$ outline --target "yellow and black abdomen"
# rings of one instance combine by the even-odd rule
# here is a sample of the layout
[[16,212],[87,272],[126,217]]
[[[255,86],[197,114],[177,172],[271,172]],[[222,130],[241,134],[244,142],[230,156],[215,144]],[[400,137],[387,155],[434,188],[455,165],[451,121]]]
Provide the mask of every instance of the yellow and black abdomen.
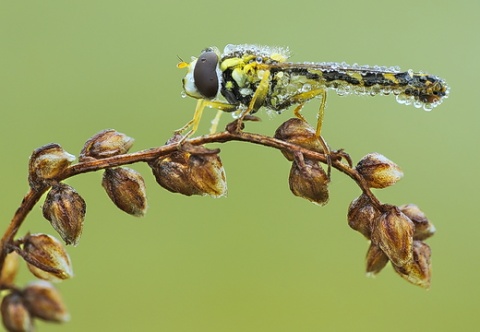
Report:
[[307,92],[320,89],[333,90],[340,95],[395,95],[399,103],[406,104],[412,104],[416,107],[422,107],[426,110],[430,110],[442,102],[447,97],[449,89],[443,80],[435,76],[422,73],[416,73],[412,71],[402,72],[393,68],[349,66],[344,64],[329,63],[325,64],[295,64],[287,63],[271,68],[271,85],[269,97],[266,106],[279,112],[291,105],[293,100],[297,103],[307,101],[294,97],[299,95],[303,96],[314,95]]

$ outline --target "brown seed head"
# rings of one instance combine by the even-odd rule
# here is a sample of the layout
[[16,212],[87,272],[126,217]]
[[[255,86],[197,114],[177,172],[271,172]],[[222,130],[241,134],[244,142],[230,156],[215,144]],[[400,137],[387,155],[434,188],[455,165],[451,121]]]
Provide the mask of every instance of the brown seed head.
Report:
[[11,252],[11,253],[7,255],[4,262],[3,269],[1,270],[0,279],[0,285],[13,285],[18,272],[19,262],[19,257],[17,253],[15,252]]
[[147,203],[145,183],[140,173],[132,169],[124,167],[118,167],[120,168],[108,169],[105,170],[102,181],[102,185],[110,198],[118,208],[129,214],[140,217],[144,215],[147,208]]
[[421,287],[427,289],[429,289],[431,282],[431,251],[430,247],[426,244],[420,241],[414,241],[413,246],[413,259],[405,265],[401,266],[394,266],[395,271],[403,278],[413,284]]
[[60,145],[52,143],[41,147],[35,150],[32,154],[29,161],[29,184],[34,190],[39,188],[50,180],[54,180],[59,175],[75,160],[75,156],[72,155],[63,150]]
[[393,185],[403,177],[403,173],[399,167],[394,163],[382,155],[377,153],[371,153],[362,158],[356,166],[356,170],[360,173],[367,183],[370,188],[376,188],[381,189]]
[[372,242],[378,246],[379,246],[392,262],[394,264],[398,266],[403,266],[412,260],[413,255],[412,251],[414,226],[412,221],[396,207],[392,206],[375,221],[374,227],[372,233]]
[[326,173],[318,162],[307,159],[304,159],[302,162],[298,161],[293,161],[289,177],[289,184],[291,192],[295,195],[306,199],[316,204],[321,205],[327,204],[329,197],[328,187],[329,179]]
[[407,204],[399,207],[402,212],[411,219],[414,224],[415,228],[414,236],[414,240],[424,240],[430,237],[434,234],[436,230],[434,226],[428,219],[424,213],[414,204]]
[[104,130],[91,137],[85,144],[80,154],[80,161],[85,161],[90,158],[99,159],[106,158],[127,153],[133,144],[134,143],[134,139],[122,133],[120,133],[112,129]]
[[367,252],[366,259],[366,272],[368,277],[373,277],[379,273],[386,265],[389,261],[387,256],[378,246],[373,243],[371,243]]
[[86,211],[86,204],[82,197],[70,186],[62,183],[60,183],[53,186],[47,195],[46,199],[43,206],[43,216],[50,222],[53,227],[67,244],[77,245],[82,233]]
[[[274,137],[283,141],[298,145],[304,148],[321,153],[323,153],[323,148],[320,140],[315,131],[308,123],[298,118],[291,118],[282,124],[276,131]],[[293,161],[294,157],[292,153],[287,151],[281,151],[288,160]]]
[[222,163],[218,154],[211,154],[199,155],[195,154],[190,156],[190,172],[191,180],[202,194],[218,198],[226,195],[227,191],[226,178],[224,169]]
[[364,235],[367,239],[371,239],[371,234],[374,222],[380,216],[380,212],[372,204],[368,197],[364,193],[360,196],[352,201],[349,207],[347,217],[349,226],[353,229],[359,232]]
[[69,321],[70,316],[62,299],[59,292],[55,289],[51,283],[42,280],[38,280],[31,283],[24,289],[23,293],[24,303],[28,308],[32,316],[39,318],[46,321],[56,322],[60,323]]
[[41,279],[55,282],[67,279],[73,277],[73,271],[70,258],[61,242],[56,239],[52,236],[45,234],[28,234],[23,240],[23,248],[21,255],[27,263],[29,270],[37,277]]
[[172,192],[188,196],[195,195],[207,195],[215,197],[220,197],[226,195],[227,189],[225,173],[220,159],[218,155],[209,153],[203,154],[193,154],[183,151],[177,151],[167,156],[159,158],[149,164],[156,179],[159,184],[166,189]]
[[0,311],[1,311],[3,324],[8,331],[21,332],[29,332],[34,330],[33,322],[29,312],[25,305],[21,295],[17,292],[13,292],[4,297],[1,304]]

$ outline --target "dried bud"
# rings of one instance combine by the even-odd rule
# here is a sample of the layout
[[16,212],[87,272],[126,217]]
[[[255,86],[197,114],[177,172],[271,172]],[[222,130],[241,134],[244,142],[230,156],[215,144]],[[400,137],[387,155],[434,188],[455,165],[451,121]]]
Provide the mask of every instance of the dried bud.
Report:
[[403,177],[403,173],[399,167],[394,163],[382,155],[377,153],[371,153],[362,158],[357,165],[356,169],[364,178],[370,188],[384,188],[393,185]]
[[19,293],[13,292],[4,297],[2,301],[0,310],[1,310],[3,324],[8,331],[19,332],[28,332],[34,330],[33,326],[33,322],[29,312],[25,305],[21,296]]
[[[274,137],[280,140],[295,144],[307,149],[321,153],[323,153],[323,147],[321,142],[315,131],[308,123],[298,118],[291,118],[282,124],[276,131]],[[288,160],[293,161],[294,157],[292,153],[287,151],[281,151]]]
[[158,183],[163,187],[171,192],[178,193],[188,196],[195,195],[207,195],[215,197],[220,197],[226,195],[227,190],[225,173],[219,156],[215,153],[193,154],[183,151],[176,151],[167,156],[159,158],[149,164]]
[[132,169],[119,167],[120,168],[108,169],[105,170],[102,181],[102,185],[110,198],[118,208],[127,213],[139,217],[145,214],[147,207],[147,203],[145,183],[140,173]]
[[371,243],[366,256],[366,272],[368,277],[372,277],[379,273],[386,265],[389,261],[387,256],[378,246],[373,243]]
[[40,280],[31,283],[24,289],[23,294],[24,301],[32,316],[37,317],[43,320],[60,323],[69,321],[70,316],[61,297],[59,292],[54,288],[52,284],[46,281]]
[[193,182],[198,189],[203,195],[207,195],[218,198],[227,194],[226,178],[223,166],[218,154],[190,155],[190,175]]
[[381,215],[374,225],[372,233],[372,242],[381,248],[392,262],[394,264],[398,266],[403,266],[412,260],[412,250],[414,226],[412,221],[396,207],[391,207],[388,211]]
[[326,173],[320,165],[315,161],[305,159],[301,162],[293,161],[289,177],[289,183],[291,192],[295,195],[306,199],[318,205],[324,205],[328,202],[329,196],[328,187],[329,179]]
[[35,150],[32,154],[29,161],[29,184],[33,189],[37,189],[44,184],[45,181],[53,179],[60,174],[75,160],[75,156],[68,153],[58,144],[51,143]]
[[90,158],[99,159],[106,158],[127,153],[133,144],[134,143],[134,139],[112,129],[108,129],[100,132],[95,135],[86,142],[80,154],[80,161],[85,161]]
[[414,236],[414,240],[424,240],[430,237],[434,234],[436,230],[434,226],[428,219],[424,213],[414,204],[407,204],[399,207],[404,214],[411,219],[414,224],[415,228]]
[[174,193],[179,193],[187,196],[196,195],[201,195],[197,188],[191,183],[189,168],[189,160],[190,154],[182,151],[176,151],[167,156],[159,158],[149,163],[157,182],[164,188]]
[[43,206],[43,216],[48,220],[49,220],[54,229],[58,232],[67,245],[71,244],[75,246],[78,242],[82,233],[86,211],[86,204],[82,197],[70,186],[62,183],[58,183],[52,187],[47,196]]
[[21,255],[27,263],[29,270],[37,277],[41,279],[55,282],[67,279],[73,277],[73,272],[70,259],[61,242],[56,239],[52,236],[45,234],[28,234],[23,240],[23,249]]
[[394,266],[395,271],[403,278],[413,284],[421,287],[427,289],[429,289],[431,281],[431,251],[430,247],[426,244],[420,241],[414,241],[413,246],[413,260],[402,266]]
[[380,211],[377,210],[371,203],[370,199],[364,193],[360,196],[352,201],[349,207],[347,217],[349,226],[353,229],[363,234],[366,238],[370,239],[374,221],[377,220],[380,215]]
[[19,257],[17,253],[15,252],[11,252],[11,253],[7,255],[4,262],[3,269],[1,270],[0,279],[0,285],[13,285],[16,277],[17,275],[19,263]]

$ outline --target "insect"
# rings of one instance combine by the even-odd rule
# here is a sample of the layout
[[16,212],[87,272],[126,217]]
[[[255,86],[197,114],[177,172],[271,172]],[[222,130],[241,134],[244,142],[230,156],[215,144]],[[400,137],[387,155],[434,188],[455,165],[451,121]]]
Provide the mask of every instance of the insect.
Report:
[[316,63],[309,62],[299,63],[288,62],[289,54],[288,48],[262,46],[243,44],[245,45],[227,45],[222,53],[215,47],[205,48],[198,58],[192,58],[190,64],[182,61],[176,67],[189,69],[183,80],[184,95],[198,99],[193,119],[180,129],[179,133],[191,128],[190,134],[197,130],[203,110],[207,107],[217,109],[217,115],[212,123],[211,131],[215,131],[221,112],[237,112],[241,121],[247,114],[254,114],[262,107],[280,113],[295,104],[294,114],[303,120],[300,112],[306,102],[314,98],[321,98],[318,114],[316,133],[320,136],[326,102],[326,92],[333,89],[338,95],[395,95],[398,102],[404,104],[430,110],[437,106],[448,96],[449,88],[444,80],[436,76],[410,70],[403,72],[397,67],[362,66],[328,62]]

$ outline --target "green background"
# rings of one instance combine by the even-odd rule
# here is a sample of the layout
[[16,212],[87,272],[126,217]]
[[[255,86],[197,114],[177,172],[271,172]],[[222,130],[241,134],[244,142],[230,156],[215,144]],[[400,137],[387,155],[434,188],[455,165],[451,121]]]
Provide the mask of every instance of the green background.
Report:
[[[242,143],[229,143],[220,146],[229,186],[228,198],[182,197],[159,188],[146,164],[132,166],[145,176],[150,208],[143,220],[128,216],[113,206],[100,186],[101,172],[86,174],[67,180],[86,199],[88,210],[83,236],[78,247],[68,249],[73,261],[76,278],[58,285],[73,317],[67,325],[38,324],[40,331],[401,331],[472,331],[479,323],[479,272],[478,167],[479,119],[478,100],[480,1],[292,1],[286,2],[250,1],[0,1],[0,7],[0,32],[1,186],[0,225],[4,230],[27,189],[27,159],[34,148],[52,142],[60,143],[68,152],[78,154],[86,140],[101,129],[113,128],[137,139],[133,151],[164,144],[174,130],[192,118],[195,100],[181,98],[181,79],[186,72],[176,68],[177,56],[187,60],[209,46],[223,47],[230,42],[290,46],[293,61],[332,61],[376,65],[398,65],[403,69],[424,70],[445,78],[452,88],[450,99],[430,113],[397,104],[393,97],[340,97],[330,93],[323,134],[333,148],[345,148],[356,161],[369,152],[378,151],[402,166],[406,177],[393,187],[375,192],[382,201],[394,204],[417,203],[435,225],[438,233],[428,241],[433,251],[433,279],[429,292],[402,281],[388,265],[375,280],[364,276],[364,256],[369,243],[346,225],[347,206],[360,192],[353,182],[339,172],[333,172],[329,204],[321,208],[292,195],[288,187],[289,164],[278,151]],[[271,118],[261,111],[262,123],[248,123],[249,131],[272,134],[278,125],[292,115],[288,112]],[[39,205],[31,213],[20,231],[56,233],[42,217]],[[214,112],[207,109],[199,134],[205,133]],[[317,103],[312,102],[303,113],[314,122]],[[31,279],[22,265],[21,285]]]

